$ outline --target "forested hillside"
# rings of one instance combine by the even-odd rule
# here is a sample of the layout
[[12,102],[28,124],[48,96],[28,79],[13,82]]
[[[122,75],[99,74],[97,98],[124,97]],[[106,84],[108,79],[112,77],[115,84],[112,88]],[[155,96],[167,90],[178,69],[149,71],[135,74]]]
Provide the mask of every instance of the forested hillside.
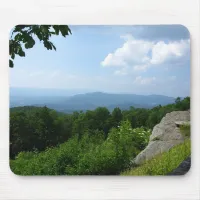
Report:
[[123,110],[116,108],[111,112],[105,107],[99,107],[92,111],[81,112],[73,112],[73,114],[64,114],[48,108],[46,106],[41,108],[37,107],[18,107],[10,109],[10,150],[11,168],[14,173],[27,175],[36,174],[69,174],[73,175],[84,174],[118,174],[128,167],[131,158],[135,156],[146,147],[152,129],[162,118],[166,113],[177,110],[188,110],[190,107],[190,98],[187,97],[182,100],[179,98],[172,104],[164,106],[157,106],[151,109],[137,108],[132,107],[128,110]]

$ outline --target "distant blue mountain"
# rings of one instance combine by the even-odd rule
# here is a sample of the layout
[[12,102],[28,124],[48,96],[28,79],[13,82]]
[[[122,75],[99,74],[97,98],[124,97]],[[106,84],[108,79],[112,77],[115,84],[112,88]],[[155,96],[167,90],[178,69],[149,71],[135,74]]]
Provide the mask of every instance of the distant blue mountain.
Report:
[[36,97],[37,96],[44,96],[42,97],[51,96],[64,96],[62,97],[70,96],[78,94],[83,94],[88,92],[92,92],[90,90],[82,89],[66,89],[48,88],[24,88],[10,87],[10,95],[13,96],[32,96]]
[[25,106],[43,106],[45,105],[50,108],[54,109],[58,111],[67,112],[71,112],[81,110],[85,111],[88,110],[92,110],[98,107],[107,107],[110,111],[116,107],[120,107],[122,109],[127,109],[131,106],[143,108],[151,108],[157,105],[164,105],[174,103],[175,98],[161,95],[147,95],[125,94],[115,94],[99,92],[93,92],[82,94],[80,93],[75,95],[71,95],[75,91],[61,90],[54,89],[47,91],[44,88],[43,93],[40,90],[39,92],[35,89],[27,89],[27,93],[25,89],[19,90],[21,89],[15,89],[11,88],[10,95],[10,107]]

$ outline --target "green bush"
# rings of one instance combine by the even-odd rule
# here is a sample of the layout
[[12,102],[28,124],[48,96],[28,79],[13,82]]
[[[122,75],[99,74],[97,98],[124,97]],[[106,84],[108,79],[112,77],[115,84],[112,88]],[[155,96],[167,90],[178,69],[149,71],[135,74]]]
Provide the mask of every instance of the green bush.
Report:
[[24,175],[65,175],[63,174],[72,175],[110,175],[119,174],[123,170],[129,167],[129,165],[131,158],[136,156],[147,144],[150,133],[150,130],[146,130],[143,128],[132,129],[131,125],[128,121],[124,121],[118,128],[114,128],[109,132],[106,140],[104,140],[104,134],[100,131],[96,131],[95,134],[85,133],[81,138],[77,137],[73,137],[66,142],[54,148],[48,148],[42,152],[23,152],[19,153],[15,160],[11,160],[10,165],[11,169],[15,174]]

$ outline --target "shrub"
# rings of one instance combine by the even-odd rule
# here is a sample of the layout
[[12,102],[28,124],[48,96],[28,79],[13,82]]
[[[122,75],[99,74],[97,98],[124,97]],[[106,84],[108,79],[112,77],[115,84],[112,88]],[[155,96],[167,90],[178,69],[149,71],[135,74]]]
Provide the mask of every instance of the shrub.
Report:
[[110,131],[106,140],[104,140],[103,132],[99,131],[96,131],[95,134],[86,133],[80,138],[75,136],[70,139],[66,142],[62,144],[57,147],[52,148],[48,148],[42,152],[23,152],[19,154],[16,159],[11,161],[10,165],[13,172],[20,175],[65,175],[63,174],[72,175],[110,175],[119,174],[123,170],[129,167],[130,160],[138,154],[142,148],[143,149],[147,144],[150,133],[150,130],[146,130],[143,128],[132,129],[130,123],[124,120],[118,128],[114,128]]

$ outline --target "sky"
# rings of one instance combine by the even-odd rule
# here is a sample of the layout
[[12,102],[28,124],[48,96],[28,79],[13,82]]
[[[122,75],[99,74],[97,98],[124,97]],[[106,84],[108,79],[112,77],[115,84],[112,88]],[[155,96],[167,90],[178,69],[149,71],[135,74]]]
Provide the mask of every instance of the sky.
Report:
[[76,90],[79,89],[93,92],[97,91],[113,93],[127,93],[148,95],[151,94],[157,94],[175,97],[179,96],[184,97],[190,95],[190,36],[188,31],[184,26],[178,25],[152,25],[140,26],[69,26],[73,34],[65,38],[61,36],[53,36],[51,39],[57,49],[56,51],[48,51],[39,40],[36,40],[36,45],[31,49],[25,50],[26,57],[16,57],[14,61],[14,68],[10,68],[10,87],[43,88],[52,88]]

